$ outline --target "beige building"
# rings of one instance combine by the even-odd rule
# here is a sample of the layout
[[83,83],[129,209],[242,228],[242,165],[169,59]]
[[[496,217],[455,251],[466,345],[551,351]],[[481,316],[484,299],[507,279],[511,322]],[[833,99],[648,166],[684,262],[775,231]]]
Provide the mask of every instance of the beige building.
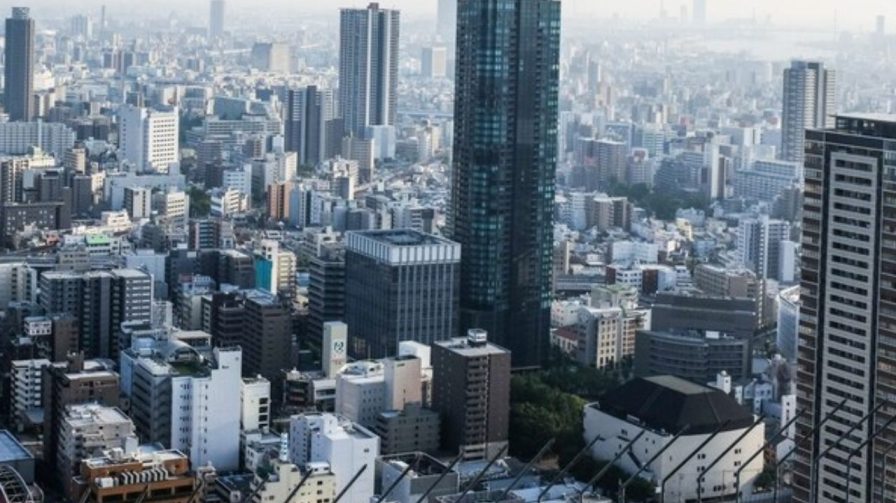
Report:
[[[257,474],[253,484],[253,503],[272,502],[295,503],[329,503],[336,497],[336,478],[327,462],[308,462],[302,469],[286,460],[282,455],[280,459],[274,460],[272,464],[273,472],[265,483]],[[296,491],[301,481],[310,470],[310,475],[302,486]],[[261,490],[254,491],[262,484]]]

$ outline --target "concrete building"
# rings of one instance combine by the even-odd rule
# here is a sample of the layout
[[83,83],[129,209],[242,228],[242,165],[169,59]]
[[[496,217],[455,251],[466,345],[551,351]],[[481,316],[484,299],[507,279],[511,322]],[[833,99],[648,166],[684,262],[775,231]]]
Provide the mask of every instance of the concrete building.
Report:
[[835,125],[833,115],[837,110],[836,72],[828,69],[820,62],[792,61],[790,68],[784,69],[783,88],[782,134],[781,159],[796,162],[801,166],[803,165],[805,146],[805,133],[808,128],[831,128]]
[[132,220],[137,220],[145,218],[149,218],[152,212],[152,200],[151,202],[152,190],[144,187],[128,187],[124,189],[124,209]]
[[[448,465],[422,452],[414,452],[406,451],[398,454],[383,456],[377,459],[377,467],[376,471],[380,476],[380,486],[384,488],[391,486],[396,479],[409,469],[406,475],[395,487],[390,494],[390,498],[399,503],[415,503],[428,492],[430,497],[434,499],[444,496],[458,494],[459,476],[457,472],[448,470]],[[432,486],[438,482],[438,486]]]
[[488,342],[486,332],[479,330],[471,330],[467,337],[435,342],[432,346],[433,386],[432,408],[442,415],[442,448],[455,452],[462,452],[467,459],[492,458],[508,441],[510,397],[510,353],[505,349]]
[[[896,426],[890,425],[876,437],[871,437],[896,411],[887,398],[896,383],[896,373],[889,364],[894,334],[888,307],[896,292],[890,278],[894,249],[894,231],[887,218],[896,208],[889,192],[892,187],[889,166],[896,134],[896,117],[888,115],[838,115],[831,129],[811,129],[806,132],[805,155],[805,192],[803,208],[799,331],[797,337],[796,409],[807,411],[797,422],[797,436],[809,435],[810,441],[796,446],[793,500],[799,503],[822,501],[886,501],[896,490],[892,476],[883,473],[884,454],[896,432]],[[845,460],[860,444],[852,463],[849,483]],[[846,404],[833,415],[832,410],[846,397]],[[895,453],[886,451],[891,467]],[[824,418],[828,418],[823,429],[815,430]],[[822,457],[822,451],[830,446],[831,450]]]
[[224,35],[226,5],[225,0],[211,0],[210,2],[208,36],[210,40],[220,39]]
[[178,171],[179,161],[179,115],[177,109],[161,110],[125,105],[118,111],[120,121],[119,144],[120,160],[128,163],[133,171],[165,174]]
[[13,427],[20,432],[30,427],[38,425],[42,422],[43,408],[43,383],[44,369],[52,364],[46,359],[33,359],[11,361],[10,382],[11,422]]
[[349,503],[368,503],[374,492],[374,471],[375,461],[379,454],[379,440],[377,436],[365,428],[333,414],[322,413],[293,416],[290,422],[289,447],[289,457],[294,464],[302,466],[314,462],[322,462],[329,463],[335,477],[337,493],[343,491],[362,466],[368,466],[344,496]]
[[79,486],[74,479],[80,472],[80,466],[82,461],[100,454],[106,450],[123,447],[128,443],[136,444],[136,439],[133,421],[119,409],[95,404],[67,405],[59,425],[59,446],[55,464],[58,479],[63,482],[68,497],[72,500],[77,500],[81,495]]
[[724,333],[740,338],[752,339],[762,322],[757,302],[752,299],[709,296],[704,294],[658,293],[651,308],[651,328],[656,331],[681,330],[699,330]]
[[[252,503],[276,502],[280,501],[294,503],[322,503],[334,500],[337,494],[336,478],[327,462],[308,462],[301,468],[285,459],[278,458],[272,461],[271,474],[264,480],[257,473],[252,483],[253,491]],[[298,488],[300,482],[307,476],[308,476],[301,488]]]
[[148,445],[143,445],[133,452],[126,452],[117,447],[105,451],[101,454],[83,460],[73,480],[76,501],[87,503],[111,503],[115,501],[136,501],[142,499],[163,503],[180,503],[191,496],[199,483],[196,475],[191,471],[189,459],[181,452],[174,450],[165,450]]
[[439,413],[422,407],[419,403],[409,403],[401,410],[390,410],[378,413],[373,431],[379,436],[381,453],[385,455],[413,452],[437,452],[440,446],[440,433],[441,419]]
[[649,309],[638,308],[636,304],[622,303],[620,304],[604,304],[597,307],[581,307],[578,312],[578,321],[576,325],[577,343],[576,358],[582,364],[599,368],[612,367],[635,354],[635,335],[638,330],[649,330],[651,325],[651,314]]
[[423,373],[420,359],[413,356],[401,356],[377,361],[360,361],[347,365],[336,377],[336,392],[335,413],[368,428],[374,428],[381,413],[388,411],[402,411],[410,403],[423,404]]
[[[633,473],[651,459],[658,450],[672,443],[663,455],[647,466],[643,475],[659,486],[664,479],[716,430],[721,431],[694,456],[665,485],[664,501],[692,501],[697,499],[697,475],[708,462],[715,459],[753,424],[755,417],[722,391],[669,376],[636,379],[607,394],[600,402],[587,405],[584,411],[584,438],[586,443],[600,437],[589,452],[596,459],[612,459],[634,436],[646,431],[632,447],[629,454],[620,458],[617,466],[627,473]],[[750,494],[754,480],[763,470],[764,461],[761,455],[744,468],[743,463],[764,444],[764,426],[760,425],[752,430],[704,476],[702,497],[708,500],[731,498],[739,491]],[[732,484],[732,472],[743,468],[739,487]],[[673,444],[673,436],[686,426],[688,430]]]
[[444,78],[447,76],[448,61],[448,51],[447,47],[441,46],[429,46],[423,48],[421,54],[421,75],[425,78],[433,79]]
[[257,377],[253,378],[243,378],[241,381],[240,392],[241,406],[240,423],[241,431],[246,431],[262,429],[270,426],[271,412],[271,386],[270,381],[262,377]]
[[346,269],[345,320],[349,327],[350,353],[357,358],[378,358],[397,354],[399,341],[412,340],[427,344],[452,337],[457,330],[460,260],[460,245],[448,240],[410,230],[349,232],[346,239]]
[[781,255],[794,254],[794,249],[783,244],[790,240],[790,223],[782,220],[770,219],[766,214],[759,218],[740,220],[737,231],[737,246],[738,258],[742,264],[763,279],[781,280],[784,275],[789,273],[792,278],[792,271],[782,270],[782,263],[793,263],[793,259]]
[[701,384],[713,381],[720,372],[726,372],[736,380],[742,380],[750,378],[752,374],[751,344],[746,340],[736,338],[715,332],[685,331],[671,331],[665,332],[644,330],[637,333],[635,337],[634,358],[634,372],[636,376],[645,377],[660,375],[671,375]]
[[82,354],[70,356],[67,364],[45,366],[42,382],[44,395],[43,402],[44,459],[54,464],[57,457],[60,440],[60,430],[67,406],[88,403],[95,403],[111,407],[117,406],[119,402],[119,376],[112,370],[114,366],[111,361],[85,360]]

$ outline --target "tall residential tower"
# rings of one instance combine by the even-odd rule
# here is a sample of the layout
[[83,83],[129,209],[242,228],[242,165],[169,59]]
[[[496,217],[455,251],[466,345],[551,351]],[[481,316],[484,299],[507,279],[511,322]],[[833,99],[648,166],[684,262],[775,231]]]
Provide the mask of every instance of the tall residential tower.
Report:
[[4,105],[11,121],[31,121],[34,116],[34,100],[33,95],[34,87],[33,83],[35,50],[34,44],[35,26],[34,20],[30,16],[30,11],[28,7],[13,7],[11,17],[6,19],[5,30]]
[[558,79],[560,36],[560,2],[556,0],[460,0],[458,7],[454,158],[450,219],[451,237],[462,245],[461,278],[461,329],[478,328],[486,330],[494,342],[512,351],[514,367],[537,365],[545,354],[548,341],[552,279],[553,213],[557,151]]
[[346,135],[363,136],[368,126],[377,125],[394,125],[397,111],[398,58],[399,46],[399,10],[381,9],[377,3],[371,3],[367,9],[345,9],[341,10],[339,76],[339,100]]
[[[834,128],[807,130],[805,144],[805,196],[803,210],[801,309],[798,333],[797,409],[806,412],[797,423],[799,439],[808,434],[811,441],[798,444],[793,481],[795,502],[893,501],[884,494],[896,494],[896,452],[889,449],[896,435],[896,424],[874,436],[896,412],[892,401],[896,388],[896,198],[892,195],[896,190],[896,116],[848,115],[836,116]],[[850,469],[845,465],[855,449]]]
[[782,160],[802,162],[804,156],[805,130],[813,128],[829,128],[834,126],[833,115],[836,110],[836,75],[834,71],[826,69],[821,62],[793,61],[790,67],[784,70],[783,87],[782,137],[781,156]]

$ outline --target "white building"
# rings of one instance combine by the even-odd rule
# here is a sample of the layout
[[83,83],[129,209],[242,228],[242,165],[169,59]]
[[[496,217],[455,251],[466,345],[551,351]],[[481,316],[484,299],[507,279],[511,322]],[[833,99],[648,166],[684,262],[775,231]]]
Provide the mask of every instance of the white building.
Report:
[[408,355],[374,361],[362,361],[347,365],[336,379],[336,393],[335,412],[350,420],[370,428],[374,427],[378,416],[382,411],[403,410],[407,403],[423,403],[423,372],[421,359]]
[[147,218],[151,215],[152,207],[151,200],[152,194],[152,190],[147,187],[126,187],[124,190],[124,209],[132,220],[137,220]]
[[304,465],[310,462],[328,462],[336,478],[336,492],[341,492],[355,475],[366,465],[366,469],[343,497],[346,503],[368,503],[374,493],[375,469],[375,461],[379,453],[379,438],[369,430],[346,419],[329,413],[292,416],[290,424],[289,449],[291,461],[298,465]]
[[[584,411],[584,435],[586,444],[599,437],[590,452],[595,459],[612,460],[638,433],[645,432],[616,464],[627,473],[634,473],[660,450],[671,443],[663,454],[647,467],[641,474],[659,487],[664,479],[672,475],[666,484],[663,501],[672,502],[692,501],[697,499],[697,475],[752,426],[755,420],[752,414],[723,392],[668,375],[636,379],[609,393],[600,402],[587,405]],[[734,472],[742,468],[740,490],[750,495],[754,479],[764,470],[764,456],[758,456],[744,468],[746,460],[764,444],[764,424],[754,428],[703,477],[703,500],[722,500],[735,495]],[[670,473],[721,426],[720,432],[676,473]],[[686,427],[688,431],[673,443],[674,434]]]
[[576,326],[578,359],[581,363],[598,368],[611,366],[634,354],[636,331],[641,330],[649,330],[651,326],[650,310],[624,305],[606,305],[599,307],[581,307],[578,311],[578,322]]
[[176,108],[169,110],[159,110],[125,105],[119,111],[120,126],[119,131],[119,159],[133,167],[131,171],[161,173],[176,172],[179,164],[179,114]]
[[229,471],[239,469],[240,431],[240,395],[236,392],[241,386],[241,350],[237,348],[214,348],[212,365],[197,373],[172,376],[171,381],[171,448],[187,453],[193,466],[203,466],[210,463],[219,471]]
[[[264,481],[257,473],[253,483],[252,488],[261,488],[254,495],[251,501],[255,503],[271,502],[306,503],[319,503],[336,499],[336,479],[328,463],[311,462],[306,464],[301,468],[287,460],[277,459],[272,462],[272,472]],[[307,473],[308,477],[303,486],[296,491],[297,487]]]
[[231,188],[226,189],[216,189],[211,192],[210,203],[210,215],[214,217],[220,217],[231,216],[246,210],[248,206],[248,195]]
[[28,412],[40,409],[42,405],[42,376],[44,368],[50,366],[51,362],[46,359],[35,359],[31,360],[17,360],[11,362],[11,384],[10,388],[12,407],[12,421],[15,426],[20,428],[29,423]]
[[240,422],[242,431],[247,431],[256,430],[270,426],[271,398],[271,383],[263,377],[259,376],[254,378],[242,378],[240,389],[241,407]]
[[59,433],[56,477],[65,482],[68,489],[72,476],[78,473],[80,462],[86,458],[93,457],[107,450],[124,446],[126,441],[136,444],[134,425],[130,418],[117,408],[93,404],[67,405],[58,426]]
[[56,158],[62,160],[67,150],[73,147],[76,139],[76,134],[72,129],[63,123],[45,123],[41,121],[33,122],[6,122],[0,123],[0,154],[19,155],[27,154],[32,147],[37,147],[46,152],[53,154]]

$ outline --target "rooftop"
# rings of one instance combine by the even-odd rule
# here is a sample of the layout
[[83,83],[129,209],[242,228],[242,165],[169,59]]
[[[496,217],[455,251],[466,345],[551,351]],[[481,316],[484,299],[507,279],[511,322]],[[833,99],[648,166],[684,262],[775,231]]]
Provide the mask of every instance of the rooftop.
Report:
[[674,433],[682,430],[687,426],[687,435],[711,433],[721,426],[724,432],[749,427],[753,422],[753,416],[749,411],[741,406],[731,397],[720,390],[696,384],[674,376],[657,376],[646,378],[637,378],[606,394],[599,403],[591,404],[591,407],[618,418],[630,421],[635,420],[652,429]]
[[415,246],[433,244],[452,244],[449,240],[433,235],[424,233],[410,229],[396,229],[394,230],[374,230],[357,232],[357,234],[369,239],[393,246]]

